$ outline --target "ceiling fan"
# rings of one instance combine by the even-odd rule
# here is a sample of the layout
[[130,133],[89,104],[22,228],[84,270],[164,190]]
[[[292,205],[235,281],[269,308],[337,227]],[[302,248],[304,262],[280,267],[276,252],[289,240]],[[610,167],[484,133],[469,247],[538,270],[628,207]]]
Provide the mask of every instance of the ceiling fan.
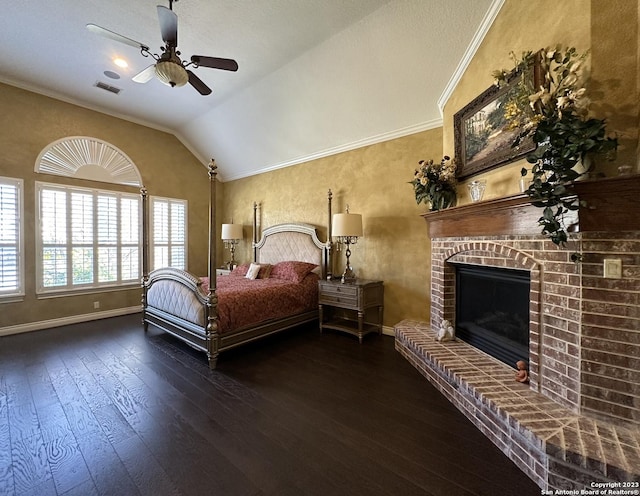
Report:
[[231,71],[238,71],[238,65],[235,60],[223,58],[193,55],[188,63],[180,59],[180,53],[177,49],[177,16],[172,9],[172,5],[179,0],[169,0],[169,8],[159,5],[157,7],[160,29],[165,46],[161,48],[161,55],[152,53],[147,45],[134,40],[92,23],[86,25],[87,29],[94,33],[140,49],[143,56],[155,58],[155,63],[149,66],[133,77],[133,81],[140,83],[146,83],[155,76],[162,82],[172,87],[182,86],[189,82],[201,95],[208,95],[213,91],[187,67],[192,66],[196,68],[200,66]]

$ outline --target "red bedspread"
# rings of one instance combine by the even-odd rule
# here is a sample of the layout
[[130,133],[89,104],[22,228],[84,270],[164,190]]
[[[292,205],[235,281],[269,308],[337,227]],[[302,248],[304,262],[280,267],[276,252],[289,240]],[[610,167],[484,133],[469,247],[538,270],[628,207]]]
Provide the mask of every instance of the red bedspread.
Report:
[[[220,333],[228,332],[259,323],[317,309],[318,305],[318,275],[310,273],[301,282],[294,282],[289,280],[272,278],[264,279],[248,279],[241,275],[233,274],[217,277],[218,315],[218,328]],[[203,289],[208,292],[208,278],[204,277],[203,282]]]

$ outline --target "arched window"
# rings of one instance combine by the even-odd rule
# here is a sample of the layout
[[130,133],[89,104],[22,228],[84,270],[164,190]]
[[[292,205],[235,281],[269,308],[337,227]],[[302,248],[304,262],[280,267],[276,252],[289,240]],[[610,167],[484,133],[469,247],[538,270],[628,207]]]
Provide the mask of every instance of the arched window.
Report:
[[[37,181],[36,186],[38,233],[36,238],[38,262],[36,291],[41,294],[91,290],[139,284],[141,261],[141,216],[139,195],[131,192],[98,189],[92,186],[84,187],[76,185],[51,184]],[[141,177],[137,168],[125,154],[109,143],[91,137],[69,137],[50,143],[39,155],[35,165],[35,172],[129,186],[142,186]]]
[[141,177],[138,170],[129,157],[116,147],[104,141],[90,137],[77,136],[63,138],[52,143],[43,149],[35,162],[35,172],[44,173],[110,183],[142,187]]

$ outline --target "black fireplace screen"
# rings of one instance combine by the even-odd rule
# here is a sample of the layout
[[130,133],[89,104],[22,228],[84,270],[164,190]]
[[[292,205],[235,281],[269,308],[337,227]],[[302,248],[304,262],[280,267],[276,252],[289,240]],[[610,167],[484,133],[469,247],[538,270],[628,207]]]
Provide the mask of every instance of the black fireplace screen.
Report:
[[456,269],[456,336],[509,365],[514,367],[517,360],[529,360],[529,321],[530,275],[528,271],[469,265],[458,265]]

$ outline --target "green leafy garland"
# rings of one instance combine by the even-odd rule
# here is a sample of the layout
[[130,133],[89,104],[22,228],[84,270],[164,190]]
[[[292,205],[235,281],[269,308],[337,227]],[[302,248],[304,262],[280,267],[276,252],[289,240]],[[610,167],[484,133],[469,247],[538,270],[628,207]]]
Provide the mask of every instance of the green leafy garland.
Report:
[[[545,48],[536,53],[525,52],[520,60],[512,53],[517,71],[524,73],[513,96],[507,103],[506,118],[522,131],[512,145],[517,147],[523,139],[531,136],[537,145],[536,149],[527,156],[527,161],[532,164],[532,181],[526,192],[534,206],[542,208],[544,212],[538,221],[543,233],[556,245],[563,246],[568,241],[564,217],[567,212],[579,209],[578,200],[567,192],[567,186],[589,171],[576,170],[577,166],[593,154],[607,154],[617,149],[617,139],[606,135],[606,125],[603,119],[589,117],[589,104],[583,79],[583,63],[589,53],[578,54],[574,47],[563,49],[559,46],[554,48]],[[537,62],[543,78],[538,87],[534,87],[528,82],[533,80],[532,73]],[[503,70],[492,73],[498,84],[504,84],[508,73]],[[528,173],[524,167],[521,172],[524,177]]]

